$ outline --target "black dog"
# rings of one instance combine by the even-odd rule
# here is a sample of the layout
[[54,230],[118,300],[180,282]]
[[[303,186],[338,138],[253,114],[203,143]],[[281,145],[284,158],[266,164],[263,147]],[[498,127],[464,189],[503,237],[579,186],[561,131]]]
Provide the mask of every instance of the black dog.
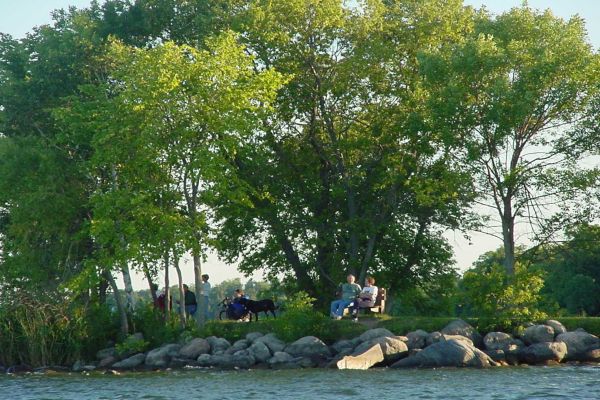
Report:
[[269,310],[275,319],[276,318],[275,311],[277,308],[274,303],[271,299],[267,299],[255,301],[244,298],[240,298],[238,301],[242,304],[255,316],[255,320],[258,321],[258,313],[262,311],[268,317]]

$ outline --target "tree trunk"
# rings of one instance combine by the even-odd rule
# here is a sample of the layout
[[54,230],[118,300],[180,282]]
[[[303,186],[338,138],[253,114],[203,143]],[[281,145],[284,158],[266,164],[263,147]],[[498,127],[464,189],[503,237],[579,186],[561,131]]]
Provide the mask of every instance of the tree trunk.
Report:
[[173,264],[178,276],[179,300],[179,308],[180,324],[183,330],[186,325],[186,321],[187,315],[186,317],[185,300],[185,294],[183,286],[183,280],[181,270],[179,264],[179,258],[175,251],[173,251]]
[[502,216],[502,220],[503,238],[505,255],[504,260],[504,265],[505,271],[508,276],[514,276],[515,254],[514,227],[514,220],[512,217],[512,209],[510,204],[505,202],[504,211],[504,215]]
[[106,278],[109,283],[114,294],[116,305],[117,303],[117,309],[120,316],[121,324],[121,333],[126,337],[129,333],[129,326],[127,313],[122,300],[117,286],[115,281],[110,272],[106,272]]
[[204,304],[205,300],[203,294],[201,293],[202,281],[201,254],[200,250],[195,249],[192,251],[193,259],[195,286],[194,291],[198,305],[198,309],[196,313],[195,319],[198,325],[201,326],[205,323],[204,308]]
[[170,320],[170,316],[171,308],[170,309],[171,301],[170,289],[169,274],[169,251],[165,251],[164,256],[164,261],[165,277],[164,281],[165,283],[164,316],[165,324]]
[[157,292],[154,286],[154,281],[153,283],[152,279],[148,266],[146,262],[145,261],[142,265],[143,271],[146,278],[148,282],[153,304],[156,304],[157,296]]
[[131,278],[129,266],[125,262],[121,266],[121,271],[122,271],[125,289],[126,295],[126,302],[125,307],[127,312],[130,317],[132,317],[135,310],[134,290],[133,290]]

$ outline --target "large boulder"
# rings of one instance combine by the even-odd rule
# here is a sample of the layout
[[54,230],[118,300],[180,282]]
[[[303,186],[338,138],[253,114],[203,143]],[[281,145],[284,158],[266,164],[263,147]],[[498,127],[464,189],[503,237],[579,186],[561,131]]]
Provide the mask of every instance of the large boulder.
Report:
[[355,346],[354,342],[350,340],[340,340],[336,342],[330,347],[333,351],[336,354],[353,350]]
[[117,352],[115,347],[111,347],[99,350],[96,354],[96,357],[99,361],[108,357],[117,357]]
[[209,336],[211,337],[206,338],[207,342],[210,344],[211,348],[211,354],[220,354],[225,352],[231,345],[227,340],[223,338],[219,338],[214,336]]
[[563,360],[567,352],[567,345],[563,342],[543,342],[541,343],[535,343],[529,346],[522,348],[519,352],[519,360],[528,364],[541,364],[551,362],[559,362]]
[[375,345],[378,345],[381,349],[385,362],[389,364],[398,360],[408,355],[408,348],[405,342],[395,337],[377,337],[360,344],[360,345],[355,348],[352,355],[362,354]]
[[483,338],[475,328],[461,319],[458,319],[451,322],[443,328],[440,332],[447,335],[458,335],[466,337],[470,339],[476,347],[480,348],[483,347]]
[[227,354],[233,354],[241,350],[245,350],[249,347],[250,343],[249,341],[245,339],[241,339],[233,343],[233,345],[224,352]]
[[300,358],[296,358],[285,352],[278,351],[274,353],[273,357],[270,358],[267,362],[271,368],[276,369],[289,369],[302,368],[299,364]]
[[527,328],[526,328],[522,336],[522,338],[526,345],[529,345],[537,343],[552,342],[555,336],[554,334],[554,330],[551,326],[545,325],[533,325]]
[[589,350],[582,356],[583,361],[594,362],[598,363],[599,361],[600,363],[600,348],[596,348],[596,349]]
[[119,369],[130,369],[135,368],[143,364],[146,358],[146,356],[144,353],[140,353],[135,355],[118,362],[112,365],[112,368]]
[[285,347],[285,352],[295,357],[319,357],[323,358],[330,357],[331,353],[327,345],[322,341],[318,338],[314,336],[307,336],[297,340]]
[[248,348],[248,352],[259,362],[265,362],[270,359],[272,355],[268,347],[264,343],[260,342],[255,342]]
[[252,343],[257,339],[265,335],[262,334],[264,333],[256,332],[250,332],[245,337],[248,342]]
[[565,343],[567,347],[567,354],[565,358],[568,360],[575,360],[584,361],[587,352],[597,348],[600,346],[600,339],[596,336],[588,333],[582,330],[577,330],[570,332],[562,333],[556,337],[556,341],[560,341]]
[[181,348],[178,355],[182,358],[192,359],[196,359],[202,354],[206,354],[210,353],[211,349],[211,345],[206,339],[200,338],[194,338]]
[[119,361],[119,359],[115,356],[110,356],[103,358],[98,364],[98,368],[105,368],[109,367]]
[[219,354],[213,355],[203,354],[198,357],[197,361],[197,365],[203,367],[216,367],[222,369],[234,369],[236,368],[247,369],[254,365],[256,361],[252,355],[246,350],[241,350],[233,354]]
[[513,337],[509,334],[502,332],[490,332],[486,334],[483,340],[485,349],[492,351],[498,350],[507,351],[516,348],[517,343]]
[[393,368],[414,367],[475,367],[481,368],[499,365],[489,357],[489,356],[467,342],[459,340],[448,340],[432,344],[424,349],[413,355],[398,361],[392,365]]
[[152,368],[163,368],[167,367],[172,357],[178,356],[181,348],[180,344],[167,344],[152,350],[146,355],[145,361],[145,365]]
[[266,335],[259,337],[254,340],[254,343],[258,342],[263,343],[268,347],[272,354],[283,351],[286,346],[284,342],[277,338],[274,334],[271,333]]
[[412,332],[409,332],[406,336],[408,339],[407,345],[409,349],[420,349],[425,347],[427,343],[427,339],[429,335],[426,331],[420,329]]
[[568,332],[566,328],[563,324],[558,321],[554,320],[546,320],[545,325],[552,327],[554,331],[555,337],[560,334]]
[[387,329],[383,328],[375,328],[366,331],[359,336],[360,343],[361,342],[363,342],[371,340],[380,337],[388,337],[395,336],[392,332]]
[[356,352],[349,356],[345,356],[336,363],[337,369],[353,369],[364,370],[369,368],[376,364],[380,363],[385,359],[380,344],[373,344],[368,348],[360,352]]

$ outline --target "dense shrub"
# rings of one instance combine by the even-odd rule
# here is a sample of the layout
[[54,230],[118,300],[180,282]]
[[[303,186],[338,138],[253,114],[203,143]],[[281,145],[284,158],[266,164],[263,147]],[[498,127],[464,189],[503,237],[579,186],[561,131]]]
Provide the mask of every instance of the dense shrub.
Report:
[[68,365],[81,358],[91,358],[97,349],[106,344],[106,340],[116,334],[117,327],[115,318],[108,310],[82,305],[59,298],[50,298],[39,296],[35,299],[26,295],[16,295],[3,300],[0,309],[0,363],[5,365],[24,364],[34,367],[48,365]]
[[507,276],[502,265],[496,264],[483,268],[466,271],[461,282],[459,296],[459,301],[462,306],[461,315],[467,317],[473,317],[478,318],[478,324],[481,329],[485,330],[500,326],[507,327],[515,327],[524,323],[545,318],[545,313],[541,311],[541,298],[540,291],[543,286],[543,280],[540,272],[529,270],[517,263],[515,267],[515,272],[513,276]]

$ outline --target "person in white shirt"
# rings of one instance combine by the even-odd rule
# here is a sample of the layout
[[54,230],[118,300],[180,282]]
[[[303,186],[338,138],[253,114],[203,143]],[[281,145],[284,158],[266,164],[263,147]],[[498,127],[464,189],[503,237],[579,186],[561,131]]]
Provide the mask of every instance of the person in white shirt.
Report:
[[375,280],[372,276],[368,276],[365,280],[365,285],[360,293],[353,303],[352,309],[351,311],[352,317],[355,322],[358,320],[358,314],[359,308],[366,308],[373,307],[375,303],[377,296],[378,292],[378,288],[374,286]]
[[209,275],[205,274],[204,273],[201,277],[202,279],[202,283],[200,288],[200,292],[203,297],[204,301],[203,310],[205,320],[209,320],[209,312],[208,314],[209,306],[209,297],[211,288],[211,284],[208,282],[209,278]]

